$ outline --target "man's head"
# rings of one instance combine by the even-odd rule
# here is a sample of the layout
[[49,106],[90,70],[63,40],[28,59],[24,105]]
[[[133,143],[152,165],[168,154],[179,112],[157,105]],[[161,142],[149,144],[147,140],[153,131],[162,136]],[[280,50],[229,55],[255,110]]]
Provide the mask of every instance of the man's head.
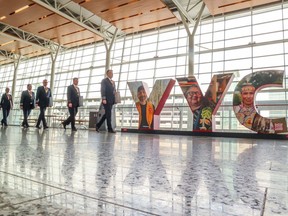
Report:
[[6,94],[7,92],[8,94],[10,90],[7,86],[5,89]]
[[197,109],[201,106],[202,100],[202,93],[198,85],[197,84],[193,84],[193,85],[189,87],[189,89],[185,92],[185,96],[188,102],[188,103],[192,110],[196,110]]
[[111,80],[113,76],[113,70],[109,69],[106,71],[107,78],[108,76]]
[[78,79],[79,78],[75,77],[73,79],[73,84],[77,86],[78,84]]
[[241,92],[242,102],[245,107],[251,107],[253,105],[254,101],[255,87],[251,84],[244,84],[241,89]]
[[137,96],[141,104],[145,104],[147,99],[147,95],[143,85],[142,85],[138,87],[137,92]]
[[46,87],[48,83],[47,79],[44,79],[43,82],[43,86],[45,86]]
[[27,85],[27,90],[31,91],[32,89],[32,85],[30,84]]

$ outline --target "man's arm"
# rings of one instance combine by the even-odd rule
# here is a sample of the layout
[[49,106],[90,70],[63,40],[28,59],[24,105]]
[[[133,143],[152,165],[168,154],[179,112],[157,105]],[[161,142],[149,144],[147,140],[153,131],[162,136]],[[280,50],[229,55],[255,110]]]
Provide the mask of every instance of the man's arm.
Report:
[[2,94],[0,105],[0,109],[1,109],[4,102],[4,94]]
[[107,103],[106,92],[106,84],[107,86],[106,80],[108,79],[103,79],[101,83],[101,93],[102,103],[105,104]]
[[72,90],[72,86],[68,86],[67,89],[67,103],[68,107],[72,108],[73,104],[72,103],[72,94],[73,94]]
[[10,99],[11,109],[12,109],[14,104],[13,103],[12,95],[10,93]]
[[41,87],[38,87],[37,89],[36,96],[36,100],[38,103],[40,92],[41,88],[40,90]]
[[20,104],[20,108],[23,109],[24,95],[24,91],[22,91],[21,95]]
[[39,100],[41,88],[41,87],[40,85],[37,89],[36,96],[36,100],[35,98],[36,102],[36,106],[39,106]]
[[106,79],[103,79],[101,83],[101,96],[102,100],[105,99],[106,101]]

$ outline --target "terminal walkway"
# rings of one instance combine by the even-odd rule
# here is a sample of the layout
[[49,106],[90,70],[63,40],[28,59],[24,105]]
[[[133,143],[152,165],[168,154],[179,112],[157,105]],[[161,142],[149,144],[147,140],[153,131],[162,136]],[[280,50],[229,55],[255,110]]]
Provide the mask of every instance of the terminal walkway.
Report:
[[228,216],[233,215],[250,216],[259,216],[288,215],[288,146],[287,141],[238,139],[234,138],[216,138],[126,133],[119,133],[114,134],[84,130],[79,130],[73,134],[70,130],[65,131],[60,128],[50,128],[44,131],[33,128],[24,129],[14,126],[0,129],[0,215],[132,215],[167,215]]

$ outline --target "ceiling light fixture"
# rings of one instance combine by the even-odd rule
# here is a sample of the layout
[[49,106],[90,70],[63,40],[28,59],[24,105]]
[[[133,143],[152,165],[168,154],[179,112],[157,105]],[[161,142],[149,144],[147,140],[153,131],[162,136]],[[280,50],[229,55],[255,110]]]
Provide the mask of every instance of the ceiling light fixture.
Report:
[[250,2],[252,0],[242,0],[240,1],[231,3],[229,4],[221,5],[217,8],[221,8],[235,5],[247,2]]
[[14,42],[14,40],[7,42],[0,45],[0,46],[4,46]]
[[26,5],[26,6],[20,8],[16,10],[15,9],[15,14],[20,12],[30,7],[28,6],[30,5]]

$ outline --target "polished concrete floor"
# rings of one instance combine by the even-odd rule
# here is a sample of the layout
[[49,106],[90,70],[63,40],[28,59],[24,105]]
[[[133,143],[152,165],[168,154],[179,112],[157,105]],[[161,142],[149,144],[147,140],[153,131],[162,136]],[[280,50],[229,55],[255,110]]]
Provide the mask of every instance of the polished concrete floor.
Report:
[[201,137],[120,133],[114,134],[84,130],[79,130],[72,134],[70,130],[51,128],[45,131],[33,128],[25,129],[11,126],[0,130],[0,215],[112,215],[191,215],[208,216],[228,215],[259,216],[288,215],[288,146],[287,141],[268,140],[256,140],[225,138],[211,138]]

